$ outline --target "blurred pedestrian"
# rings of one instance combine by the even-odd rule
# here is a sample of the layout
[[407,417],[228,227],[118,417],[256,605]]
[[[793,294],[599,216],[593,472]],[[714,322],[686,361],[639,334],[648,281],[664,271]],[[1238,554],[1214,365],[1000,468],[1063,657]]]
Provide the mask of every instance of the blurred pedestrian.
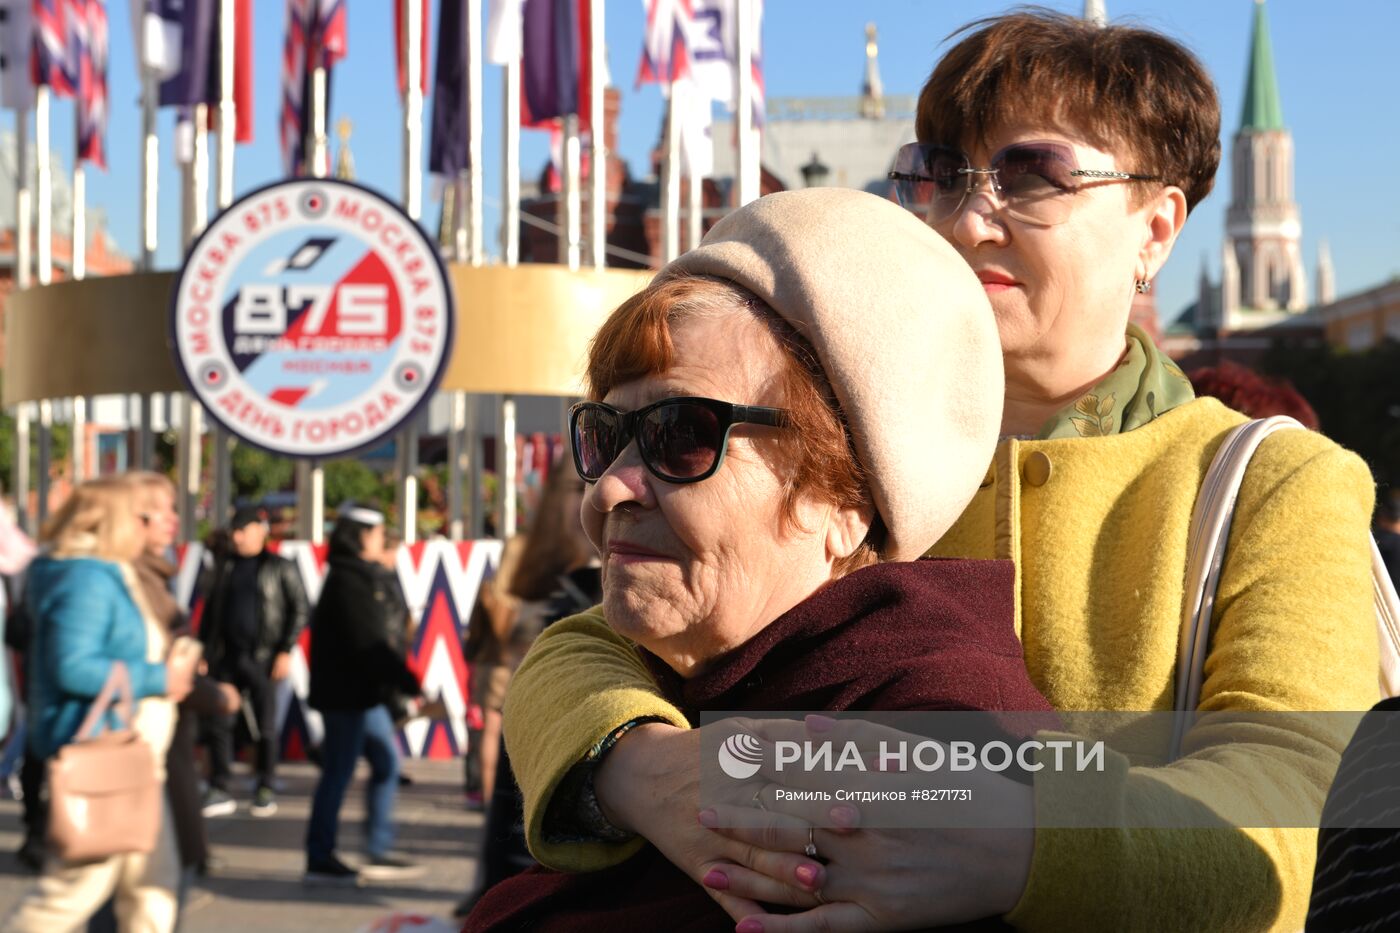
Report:
[[485,890],[535,864],[527,849],[523,826],[523,804],[506,751],[500,744],[500,712],[510,677],[539,633],[552,622],[588,610],[602,601],[600,563],[595,549],[584,533],[579,516],[585,484],[569,463],[557,463],[549,472],[537,510],[527,533],[512,540],[510,547],[519,554],[512,561],[508,580],[499,575],[483,585],[482,604],[490,609],[487,614],[475,614],[472,624],[488,624],[497,619],[491,639],[499,642],[501,680],[483,692],[483,701],[495,721],[494,747],[482,740],[482,763],[492,762],[491,788],[477,888],[456,907],[457,916],[465,916]]
[[[28,719],[31,749],[41,758],[49,758],[71,740],[118,661],[127,667],[133,698],[139,701],[132,728],[150,745],[158,761],[164,759],[175,724],[174,704],[190,693],[196,655],[181,650],[164,661],[169,640],[147,607],[130,564],[141,556],[146,542],[136,506],[135,485],[125,478],[107,478],[81,484],[47,524],[41,537],[47,551],[31,564],[26,599],[34,622],[29,663],[32,690]],[[178,858],[167,805],[153,852],[115,855],[91,861],[69,862],[50,855],[41,876],[9,916],[4,929],[21,933],[76,930],[115,892],[118,922],[123,930],[168,931],[175,927]]]
[[[179,704],[176,726],[167,758],[167,795],[171,807],[182,870],[182,891],[187,887],[190,873],[208,863],[208,842],[202,807],[196,749],[200,717],[236,714],[241,700],[237,687],[197,673],[190,695]],[[173,636],[188,634],[189,617],[172,593],[172,582],[179,568],[168,559],[178,533],[178,515],[175,509],[175,487],[169,478],[156,472],[135,472],[128,475],[136,485],[137,506],[145,531],[145,548],[135,567],[146,601],[161,626]]]
[[[254,505],[237,509],[229,528],[229,551],[217,557],[201,588],[206,597],[200,631],[210,676],[233,685],[246,697],[245,719],[255,746],[256,790],[248,812],[255,817],[267,817],[276,813],[275,772],[277,759],[276,686],[290,672],[290,653],[309,617],[309,607],[301,576],[293,563],[266,549],[269,530],[264,512]],[[235,716],[219,714],[208,718],[210,774],[202,812],[209,817],[231,814],[237,809],[229,788],[234,739]]]
[[[396,735],[388,703],[401,694],[418,697],[419,681],[396,648],[389,628],[402,624],[399,599],[382,566],[385,534],[383,513],[363,507],[343,508],[330,538],[329,568],[312,620],[309,705],[322,714],[321,774],[314,793],[306,839],[307,853],[305,881],[309,884],[356,884],[360,877],[372,880],[395,880],[420,875],[423,868],[392,851],[395,832],[393,812],[398,785],[399,765]],[[367,860],[359,871],[342,861],[336,851],[340,808],[361,754],[369,761],[371,772],[366,801]]]

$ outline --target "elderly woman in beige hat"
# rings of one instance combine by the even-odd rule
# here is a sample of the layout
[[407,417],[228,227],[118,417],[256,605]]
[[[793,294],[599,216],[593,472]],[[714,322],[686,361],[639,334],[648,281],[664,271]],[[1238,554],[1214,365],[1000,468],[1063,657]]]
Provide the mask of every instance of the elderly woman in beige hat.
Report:
[[[1014,632],[1009,561],[916,561],[966,506],[982,479],[999,418],[1001,371],[994,324],[977,281],[944,240],[891,202],[856,190],[824,189],[771,195],[720,221],[699,250],[667,267],[650,286],[615,310],[593,341],[587,364],[588,399],[573,408],[570,421],[575,467],[587,484],[581,511],[584,530],[603,558],[603,591],[609,631],[592,622],[561,623],[622,648],[694,726],[704,711],[794,709],[1050,710],[1029,680]],[[566,876],[539,869],[498,885],[479,902],[465,929],[725,930],[733,926],[723,909],[658,849],[649,847],[606,875]],[[587,681],[563,677],[547,706],[587,702],[575,693]],[[868,263],[868,252],[836,248],[838,237],[852,237],[893,264]],[[808,856],[791,855],[792,870],[816,871]],[[573,754],[586,754],[589,737],[575,734]],[[1004,799],[1012,800],[1017,784],[1003,777]]]
[[[1034,9],[975,23],[953,42],[920,95],[915,143],[898,153],[893,179],[919,217],[953,246],[980,281],[998,326],[1006,377],[999,441],[983,486],[931,552],[941,556],[1011,558],[1016,568],[1016,621],[1031,679],[1058,710],[1170,710],[1173,704],[1191,514],[1207,467],[1226,435],[1245,419],[1211,399],[1196,399],[1179,371],[1128,318],[1133,299],[1164,265],[1189,211],[1210,191],[1220,155],[1220,109],[1211,79],[1190,51],[1160,33]],[[995,914],[1027,929],[1297,929],[1303,925],[1316,845],[1314,830],[1289,828],[1174,833],[1056,829],[960,836],[936,830],[815,832],[825,864],[804,880],[786,858],[803,850],[809,825],[830,825],[813,804],[788,803],[761,837],[696,825],[696,737],[640,669],[629,666],[596,617],[545,634],[521,669],[506,708],[506,734],[525,798],[532,849],[547,865],[593,869],[629,855],[637,832],[708,888],[747,933],[909,928]],[[1375,702],[1378,659],[1367,537],[1374,485],[1361,460],[1313,432],[1288,430],[1261,446],[1242,485],[1216,597],[1201,710],[1365,710]],[[1112,759],[1111,780],[1079,785],[1038,776],[1022,805],[1118,811],[1148,803],[1166,785],[1187,799],[1212,802],[1231,786],[1321,806],[1347,736],[1278,726],[1262,729],[1248,745],[1202,742],[1173,764]],[[794,237],[832,256],[856,254],[873,276],[907,274],[871,240],[819,220]],[[714,276],[757,275],[764,263],[722,260],[703,246],[679,265]],[[814,905],[817,890],[831,903],[787,917],[763,912],[758,902]],[[781,266],[791,246],[782,239],[765,242],[764,255]],[[979,404],[978,389],[969,387],[938,405]],[[814,292],[831,284],[818,265],[806,285]],[[944,459],[935,453],[926,460],[931,485]],[[927,369],[944,364],[922,345]],[[930,289],[940,278],[920,268]]]

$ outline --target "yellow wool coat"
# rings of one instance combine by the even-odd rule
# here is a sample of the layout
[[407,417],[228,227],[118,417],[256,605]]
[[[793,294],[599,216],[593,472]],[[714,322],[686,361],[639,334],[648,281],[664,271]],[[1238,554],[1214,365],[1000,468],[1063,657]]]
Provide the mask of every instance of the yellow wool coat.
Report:
[[[1106,437],[1002,442],[980,493],[932,553],[941,556],[1013,558],[1017,569],[1017,621],[1031,678],[1058,710],[1169,710],[1172,705],[1190,515],[1204,474],[1225,433],[1245,419],[1212,399],[1198,398],[1129,433]],[[1200,708],[1207,710],[1366,710],[1377,698],[1378,647],[1372,605],[1367,535],[1375,488],[1363,461],[1314,432],[1286,431],[1271,436],[1256,453],[1241,490],[1219,588]],[[1315,855],[1315,830],[1037,830],[1029,884],[1008,920],[1024,929],[1295,930],[1303,927]],[[555,842],[543,832],[545,806],[566,772],[612,729],[639,716],[655,716],[684,727],[684,718],[660,698],[632,649],[595,614],[575,617],[545,631],[520,668],[506,702],[504,731],[526,802],[526,825],[532,851],[547,865],[570,870],[596,869],[625,858],[641,843]],[[1188,746],[1184,759],[1168,767],[1142,767],[1110,752],[1107,771],[1095,782],[1057,780],[1048,769],[1036,775],[1037,812],[1093,807],[1151,806],[1166,793],[1209,800],[1240,786],[1256,797],[1315,801],[1321,807],[1348,736],[1278,725],[1246,744]]]

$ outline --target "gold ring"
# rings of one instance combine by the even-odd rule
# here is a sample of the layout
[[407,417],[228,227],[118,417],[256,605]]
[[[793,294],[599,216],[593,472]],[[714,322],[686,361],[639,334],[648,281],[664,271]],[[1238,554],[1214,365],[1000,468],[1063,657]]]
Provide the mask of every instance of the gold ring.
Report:
[[824,897],[820,889],[814,889],[812,893],[819,905],[825,905],[829,902]]
[[761,796],[762,792],[762,788],[761,787],[755,791],[751,801],[751,805],[765,811],[767,809],[764,804]]
[[814,859],[818,857],[818,851],[814,839],[814,827],[809,827],[808,834],[808,841],[803,851],[806,856]]

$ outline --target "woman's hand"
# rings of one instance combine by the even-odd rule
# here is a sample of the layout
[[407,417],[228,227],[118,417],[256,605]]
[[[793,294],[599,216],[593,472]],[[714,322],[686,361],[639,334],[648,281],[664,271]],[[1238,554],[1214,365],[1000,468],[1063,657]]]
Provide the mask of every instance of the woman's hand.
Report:
[[[817,884],[800,887],[802,891],[819,891],[822,905],[799,914],[734,914],[740,933],[837,933],[841,931],[894,930],[943,925],[1005,914],[1018,904],[1028,879],[1034,842],[1032,788],[997,774],[979,771],[959,775],[959,784],[971,790],[973,799],[997,816],[1001,825],[1027,828],[987,829],[815,828],[860,826],[862,815],[856,804],[842,803],[818,820],[766,788],[763,795],[767,812],[756,820],[752,808],[711,808],[700,816],[716,835],[775,854],[801,852],[810,841],[826,863]],[[800,888],[787,878],[763,873],[764,858],[754,858],[752,863],[726,869],[726,893],[737,903],[756,901],[792,903],[767,896],[774,883],[782,882],[795,892]],[[830,738],[833,727],[863,747],[901,733],[854,721],[834,722],[816,717],[809,721],[810,738]],[[862,789],[906,790],[928,780],[905,772],[867,774]],[[886,828],[895,824],[897,815],[887,812],[878,819]],[[875,823],[874,806],[864,816]]]
[[[696,816],[699,805],[700,731],[680,729],[666,724],[648,723],[630,730],[607,754],[595,774],[595,791],[605,817],[617,827],[642,835],[670,861],[698,883],[735,919],[763,912],[759,901],[806,908],[818,904],[811,891],[823,880],[822,865],[800,854],[801,846],[790,852],[718,834],[704,827]],[[727,889],[730,875],[745,870],[748,881],[741,896]],[[717,724],[706,728],[726,728]]]
[[200,655],[192,652],[175,650],[166,658],[166,697],[177,704],[188,696],[193,688],[194,678]]

